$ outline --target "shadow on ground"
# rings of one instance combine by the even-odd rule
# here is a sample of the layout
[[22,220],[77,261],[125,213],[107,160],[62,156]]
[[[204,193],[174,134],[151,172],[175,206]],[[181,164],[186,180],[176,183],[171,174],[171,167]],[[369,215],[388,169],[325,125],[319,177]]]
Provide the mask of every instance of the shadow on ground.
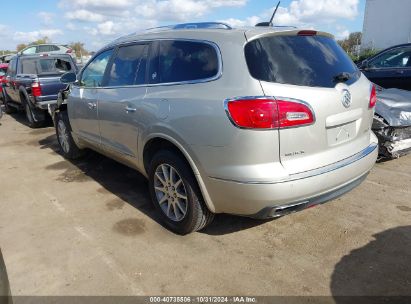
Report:
[[[372,237],[376,238],[363,247],[353,250],[348,255],[344,256],[336,266],[332,275],[331,288],[332,293],[337,303],[355,303],[352,298],[346,298],[343,296],[375,296],[379,298],[371,298],[369,303],[411,303],[411,226],[405,226],[388,230],[377,234]],[[387,298],[395,296],[408,296],[408,302],[404,299],[396,298]],[[362,300],[357,302],[363,303],[365,299]]]
[[6,267],[3,258],[2,253],[0,248],[0,304],[12,304],[9,282]]
[[[108,208],[121,208],[122,200],[140,211],[162,225],[161,219],[151,202],[146,178],[135,170],[125,166],[117,162],[95,152],[89,151],[85,157],[79,160],[71,161],[65,160],[49,166],[45,169],[56,170],[63,170],[58,179],[63,182],[83,182],[90,178],[99,183],[102,187],[101,193],[109,192],[117,196],[121,201],[112,202],[107,205]],[[220,235],[232,233],[254,227],[265,223],[266,221],[257,220],[229,215],[217,215],[213,223],[201,232],[210,235]],[[40,149],[50,149],[59,154],[59,146],[55,135],[50,135],[36,142],[36,145],[40,145]]]
[[[20,111],[10,114],[7,115],[12,118],[16,121],[23,125],[27,126],[29,128],[28,122],[27,119],[25,112]],[[38,128],[34,128],[31,130],[40,130],[43,128],[52,127],[53,125],[53,123],[51,118],[47,113],[46,120],[44,123],[44,125]]]

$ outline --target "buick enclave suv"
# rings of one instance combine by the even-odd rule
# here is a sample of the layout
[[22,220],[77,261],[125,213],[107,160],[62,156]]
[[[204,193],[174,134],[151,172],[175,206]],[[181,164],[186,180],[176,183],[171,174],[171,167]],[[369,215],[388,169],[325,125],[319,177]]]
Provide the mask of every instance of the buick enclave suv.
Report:
[[184,234],[201,229],[211,222],[214,213],[227,213],[263,219],[277,217],[328,201],[349,191],[364,180],[377,158],[377,138],[370,132],[376,98],[375,89],[339,46],[330,34],[315,31],[262,28],[234,29],[222,24],[208,24],[165,27],[123,37],[106,46],[94,56],[77,77],[73,73],[62,76],[62,82],[71,83],[55,114],[55,126],[62,152],[68,158],[80,157],[83,148],[91,148],[138,170],[148,178],[152,200],[168,227],[177,233]]

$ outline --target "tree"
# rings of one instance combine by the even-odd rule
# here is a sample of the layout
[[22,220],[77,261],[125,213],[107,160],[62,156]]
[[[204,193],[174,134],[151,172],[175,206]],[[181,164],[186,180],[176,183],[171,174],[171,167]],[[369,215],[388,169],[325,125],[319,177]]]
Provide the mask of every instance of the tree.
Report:
[[84,43],[80,42],[73,42],[68,46],[71,48],[72,48],[76,55],[76,57],[78,57],[80,58],[85,55],[88,55],[88,51],[84,48]]
[[23,44],[18,44],[16,48],[17,52],[19,52],[26,48],[28,46],[26,44],[22,43]]
[[29,44],[29,45],[33,45],[44,44],[51,43],[51,40],[46,36],[44,36],[44,37],[30,43]]
[[339,40],[338,42],[345,51],[350,54],[356,51],[356,49],[360,44],[361,46],[362,33],[360,32],[352,32],[354,33],[350,33],[348,37],[342,40]]

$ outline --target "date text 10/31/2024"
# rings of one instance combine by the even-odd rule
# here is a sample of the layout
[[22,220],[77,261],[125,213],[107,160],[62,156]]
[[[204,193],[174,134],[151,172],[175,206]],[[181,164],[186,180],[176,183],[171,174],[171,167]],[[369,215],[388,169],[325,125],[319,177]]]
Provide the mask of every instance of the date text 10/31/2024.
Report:
[[150,297],[149,300],[150,303],[258,303],[257,299],[254,297],[244,297],[240,296],[230,297],[209,297],[205,296],[189,297]]

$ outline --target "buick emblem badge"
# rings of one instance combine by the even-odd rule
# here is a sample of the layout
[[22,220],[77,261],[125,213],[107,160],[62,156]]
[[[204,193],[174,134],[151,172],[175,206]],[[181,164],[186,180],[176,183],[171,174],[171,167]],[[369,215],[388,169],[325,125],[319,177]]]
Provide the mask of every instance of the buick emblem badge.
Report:
[[341,100],[343,105],[344,105],[345,108],[349,108],[351,105],[352,101],[352,97],[350,92],[346,89],[343,90],[342,100]]

